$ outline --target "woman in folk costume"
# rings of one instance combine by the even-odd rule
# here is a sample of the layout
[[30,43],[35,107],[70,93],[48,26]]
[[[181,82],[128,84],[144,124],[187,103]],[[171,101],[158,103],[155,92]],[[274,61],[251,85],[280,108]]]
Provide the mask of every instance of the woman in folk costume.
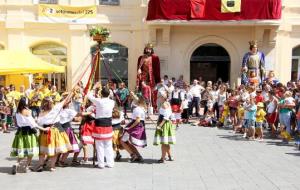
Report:
[[174,160],[171,155],[171,152],[170,145],[176,143],[175,130],[175,128],[171,121],[172,113],[172,111],[171,106],[167,100],[167,96],[165,96],[165,101],[159,111],[159,116],[154,138],[154,145],[161,145],[162,156],[161,157],[158,161],[158,163],[164,163],[165,159],[165,158],[168,154],[168,158],[169,162]]
[[87,163],[88,161],[88,154],[87,145],[89,144],[94,145],[94,139],[92,136],[93,131],[94,129],[94,125],[96,108],[88,99],[87,101],[86,108],[82,114],[81,114],[83,117],[80,128],[80,137],[83,147],[83,151],[84,155],[83,159],[83,163]]
[[143,162],[143,159],[136,147],[146,147],[147,145],[146,137],[145,122],[146,113],[145,112],[146,105],[145,100],[141,97],[140,97],[137,103],[136,108],[134,108],[132,115],[132,121],[124,128],[124,132],[122,137],[121,140],[121,144],[126,150],[130,155],[131,157],[130,161],[133,162]]
[[113,109],[115,105],[115,102],[109,98],[109,93],[110,95],[109,89],[105,88],[102,88],[101,93],[102,98],[98,98],[94,97],[94,90],[101,87],[101,83],[96,83],[92,91],[88,93],[87,97],[96,107],[96,115],[95,126],[92,135],[95,140],[95,144],[97,152],[98,166],[102,170],[105,166],[105,157],[106,159],[106,166],[110,168],[114,166],[113,150],[112,143],[113,132],[112,125],[112,115]]
[[[80,164],[80,163],[76,161],[76,159],[80,151],[79,144],[77,138],[74,133],[73,129],[71,125],[71,120],[72,122],[75,118],[77,114],[77,113],[74,109],[70,109],[69,107],[71,102],[70,98],[65,104],[59,116],[60,116],[60,123],[67,134],[69,138],[69,140],[72,146],[72,148],[71,152],[75,153],[74,154],[74,158],[72,162],[73,165],[77,165]],[[69,152],[63,154],[59,163],[60,166],[66,166],[66,164],[65,162],[69,154]],[[66,94],[63,94],[63,97],[68,95],[68,93],[64,93]]]
[[72,147],[69,141],[68,136],[65,131],[62,127],[60,123],[60,117],[59,115],[63,108],[63,107],[68,100],[62,102],[53,106],[53,102],[51,98],[44,98],[42,102],[42,106],[41,107],[42,111],[38,118],[38,124],[44,128],[48,127],[52,128],[47,132],[42,132],[40,135],[40,153],[39,162],[37,166],[34,170],[39,172],[43,171],[43,167],[45,160],[46,155],[50,160],[50,171],[55,171],[55,164],[57,160],[58,155],[66,153],[72,150]]
[[176,120],[175,123],[178,128],[180,122],[181,122],[182,102],[183,99],[184,101],[184,93],[182,93],[178,87],[179,87],[176,83],[174,91],[171,94],[171,104],[172,112],[174,113],[175,119]]
[[121,123],[124,122],[124,116],[123,112],[119,111],[117,107],[114,107],[112,115],[112,125],[114,134],[113,137],[113,147],[116,153],[115,161],[119,161],[120,160],[122,156],[121,157],[120,150],[121,146],[120,141],[121,136],[123,129],[122,131]]
[[36,133],[37,133],[36,128],[41,130],[43,131],[47,131],[51,128],[43,128],[39,127],[33,118],[31,114],[31,110],[29,108],[25,97],[22,97],[18,105],[17,109],[16,118],[16,122],[18,129],[15,135],[15,137],[13,141],[11,155],[13,157],[17,157],[18,159],[17,164],[13,165],[12,172],[12,174],[16,174],[19,166],[24,159],[25,158],[27,158],[27,161],[25,165],[25,172],[27,171],[28,167],[31,163],[32,157],[34,156],[38,156],[39,152],[38,139]]

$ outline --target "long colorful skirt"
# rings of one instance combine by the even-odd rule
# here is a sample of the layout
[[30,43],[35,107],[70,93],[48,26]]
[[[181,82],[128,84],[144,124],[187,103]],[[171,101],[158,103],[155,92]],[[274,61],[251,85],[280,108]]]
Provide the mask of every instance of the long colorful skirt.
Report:
[[94,127],[94,122],[85,122],[82,127],[81,131],[80,132],[81,136],[81,140],[84,145],[89,144],[94,144],[94,138],[92,136],[93,131]]
[[68,135],[70,143],[72,147],[72,152],[76,153],[80,151],[80,149],[78,141],[75,134],[74,133],[73,129],[71,128],[73,127],[68,127],[66,130],[66,134]]
[[175,130],[176,129],[174,125],[173,125],[171,121],[166,121],[162,127],[161,129],[157,129],[155,132],[154,139],[154,145],[158,145],[165,144],[165,145],[174,144],[176,143]]
[[129,129],[128,128],[135,122],[134,120],[128,124],[125,128],[121,139],[122,141],[127,142],[129,141],[132,144],[139,147],[146,147],[147,145],[146,133],[145,126],[144,122],[142,121],[134,127]]
[[10,156],[20,158],[37,156],[39,155],[39,151],[38,138],[36,134],[31,132],[24,132],[18,131],[15,135],[12,145],[12,150]]
[[59,153],[66,153],[70,151],[72,151],[72,146],[70,143],[69,138],[66,132],[60,132],[57,128],[53,127],[47,133],[43,132],[40,135],[40,154],[44,154],[48,156],[54,156]]

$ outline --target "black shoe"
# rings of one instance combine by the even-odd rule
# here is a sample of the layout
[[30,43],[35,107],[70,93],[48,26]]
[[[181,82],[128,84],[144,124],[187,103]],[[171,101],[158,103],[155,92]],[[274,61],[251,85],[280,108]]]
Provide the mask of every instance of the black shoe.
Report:
[[17,171],[17,165],[13,165],[12,168],[12,175],[16,175]]
[[168,156],[169,160],[168,158],[168,161],[174,161],[174,158],[172,156]]
[[140,155],[137,160],[137,162],[142,163],[144,163],[144,160]]
[[122,157],[120,153],[118,151],[115,158],[115,161],[120,161]]
[[129,161],[130,163],[137,162],[138,161],[138,157],[134,155],[132,156],[131,157]]
[[159,163],[164,163],[164,160],[162,159],[160,159],[156,162]]

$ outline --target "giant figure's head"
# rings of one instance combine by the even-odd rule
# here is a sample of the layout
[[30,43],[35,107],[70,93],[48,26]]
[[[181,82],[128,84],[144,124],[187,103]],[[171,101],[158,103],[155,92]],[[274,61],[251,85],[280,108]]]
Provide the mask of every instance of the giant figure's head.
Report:
[[144,53],[145,55],[149,55],[149,56],[153,54],[154,54],[153,44],[150,43],[146,44],[146,45],[144,49]]
[[252,54],[256,54],[258,51],[257,41],[250,41],[249,43],[250,47],[249,48]]

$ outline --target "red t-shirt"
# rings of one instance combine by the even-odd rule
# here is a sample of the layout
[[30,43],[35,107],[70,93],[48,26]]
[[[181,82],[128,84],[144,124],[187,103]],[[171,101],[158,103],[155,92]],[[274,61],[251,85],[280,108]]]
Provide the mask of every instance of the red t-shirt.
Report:
[[264,98],[262,95],[257,95],[256,98],[256,104],[260,102],[263,102]]

